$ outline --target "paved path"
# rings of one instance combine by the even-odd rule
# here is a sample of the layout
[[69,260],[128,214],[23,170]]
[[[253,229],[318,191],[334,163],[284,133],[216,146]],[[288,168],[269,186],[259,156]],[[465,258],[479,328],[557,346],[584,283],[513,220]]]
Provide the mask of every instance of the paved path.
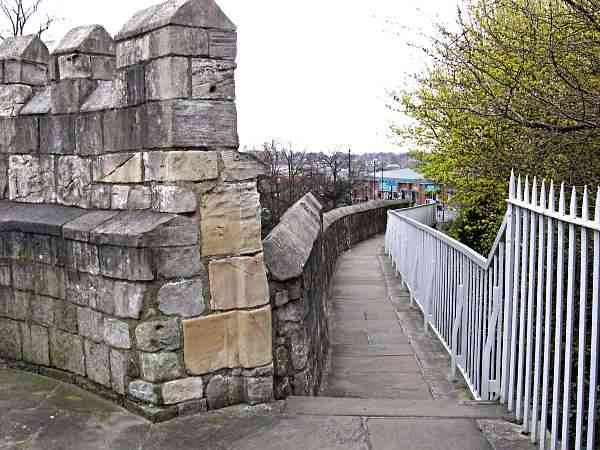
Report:
[[333,351],[330,378],[321,398],[290,398],[287,402],[255,408],[237,407],[218,412],[178,419],[162,424],[152,424],[112,404],[71,386],[31,374],[9,370],[0,370],[0,449],[79,450],[167,450],[174,449],[229,450],[427,450],[487,450],[492,448],[478,428],[482,427],[505,434],[493,436],[495,450],[521,449],[523,440],[514,437],[511,426],[497,419],[504,413],[498,406],[471,404],[463,388],[447,382],[448,357],[435,339],[422,333],[422,319],[416,310],[410,307],[407,295],[394,276],[388,260],[383,255],[383,241],[380,237],[361,244],[341,258],[333,288]]

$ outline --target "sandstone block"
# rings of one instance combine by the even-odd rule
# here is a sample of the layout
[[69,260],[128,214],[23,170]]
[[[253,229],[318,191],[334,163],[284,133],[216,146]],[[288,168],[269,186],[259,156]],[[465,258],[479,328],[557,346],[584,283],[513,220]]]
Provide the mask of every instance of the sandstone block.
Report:
[[115,88],[118,102],[121,107],[140,105],[146,100],[146,88],[145,67],[142,65],[135,65],[119,70],[115,79]]
[[254,405],[264,403],[268,403],[272,401],[274,396],[273,381],[273,377],[253,377],[244,379],[245,385],[245,400],[247,404]]
[[11,155],[9,159],[9,168],[8,172],[9,186],[9,200],[30,203],[54,203],[56,200],[56,186],[54,166],[54,156],[15,155]]
[[115,211],[94,211],[88,213],[73,220],[64,225],[62,231],[65,239],[83,242],[89,242],[91,231],[113,218],[119,213]]
[[104,340],[104,316],[100,313],[88,308],[79,307],[77,310],[77,318],[79,333],[80,335],[97,343],[102,343]]
[[33,86],[44,86],[48,80],[47,66],[43,64],[14,60],[6,60],[4,63],[4,84],[21,84]]
[[131,186],[128,196],[127,203],[127,209],[132,210],[146,210],[152,208],[152,189],[147,186]]
[[178,147],[191,148],[238,147],[237,124],[237,112],[234,102],[220,102],[196,100],[172,100],[164,102],[154,102],[146,105],[147,111],[146,131],[144,135],[144,148],[174,148]]
[[91,275],[73,271],[67,271],[66,280],[66,300],[74,304],[81,306],[86,306],[96,304],[98,291],[98,278]]
[[190,278],[199,275],[203,269],[200,253],[198,246],[192,246],[188,247],[167,247],[154,250],[154,260],[158,278],[166,279],[177,278]]
[[266,174],[266,166],[253,155],[240,153],[233,150],[221,152],[221,156],[224,164],[223,180],[228,181],[241,181],[254,180],[261,176]]
[[63,331],[52,329],[50,331],[50,352],[52,365],[58,368],[83,376],[85,375],[85,362],[83,344],[82,339],[78,336],[63,332]]
[[21,337],[19,330],[18,322],[0,318],[0,356],[14,360],[20,360],[22,357],[22,350]]
[[104,112],[104,151],[107,152],[132,150],[136,150],[142,147],[142,125],[145,120],[145,108],[127,108],[108,111]]
[[38,152],[39,136],[38,119],[30,117],[9,118],[5,119],[0,117],[0,153],[34,153]]
[[137,369],[136,364],[130,352],[110,349],[110,358],[111,380],[112,389],[121,394],[125,394],[129,379],[133,378],[137,376]]
[[43,88],[40,88],[19,112],[20,116],[29,115],[38,115],[49,114],[51,110],[51,86],[47,86]]
[[203,237],[202,256],[214,256],[257,252],[262,250],[259,196],[255,183],[241,183],[239,184],[219,186],[211,192],[203,196],[201,204],[201,233]]
[[71,303],[61,300],[57,300],[53,303],[55,308],[54,315],[54,323],[57,328],[66,332],[76,334],[78,333],[77,306]]
[[103,151],[103,115],[98,113],[94,114],[81,114],[77,116],[75,123],[76,134],[75,143],[75,152],[79,155],[100,155]]
[[97,157],[93,165],[93,179],[95,182],[114,183],[138,183],[143,182],[142,167],[142,153],[120,153],[116,154],[105,155]]
[[75,150],[75,120],[73,115],[49,115],[40,118],[40,152],[43,154],[56,154],[65,155],[74,154]]
[[272,362],[272,348],[271,339],[272,331],[270,306],[256,311],[236,311],[183,321],[184,337],[184,352],[186,367],[190,373],[200,375],[225,368],[234,368],[239,367],[252,368],[266,365]]
[[118,349],[124,349],[126,350],[131,348],[131,339],[129,325],[125,322],[116,319],[106,318],[105,320],[104,339],[107,344]]
[[57,167],[56,171],[57,187],[57,203],[69,206],[76,206],[82,208],[89,208],[90,202],[91,176],[91,160],[74,156],[57,157]]
[[159,387],[151,383],[141,380],[135,380],[130,383],[128,389],[129,395],[135,399],[145,402],[155,404],[159,404]]
[[65,266],[70,270],[88,273],[93,275],[97,275],[100,273],[99,252],[97,246],[77,241],[65,241],[64,248],[64,254]]
[[7,290],[2,292],[8,294],[3,298],[6,317],[16,320],[23,321],[30,319],[30,306],[32,294],[28,292]]
[[51,109],[54,114],[73,114],[79,112],[82,105],[97,85],[96,81],[87,79],[67,79],[51,85]]
[[190,77],[189,75],[190,67],[189,59],[184,57],[165,57],[150,62],[146,67],[146,88],[146,96],[148,100],[160,100],[180,98],[188,98],[190,91]]
[[127,185],[111,185],[110,208],[117,210],[127,210],[129,202],[129,195],[131,191],[131,187]]
[[[9,194],[8,185],[9,187],[8,168],[9,170],[8,158],[0,156],[0,200],[8,199]],[[167,208],[172,205],[174,206],[174,199],[170,192],[166,192],[162,195],[156,197],[165,198],[158,204]],[[195,203],[195,197],[194,200]]]
[[21,109],[27,101],[33,95],[33,91],[31,87],[26,85],[0,85],[0,117],[16,117]]
[[154,151],[144,153],[144,159],[145,181],[152,181],[167,182],[188,181],[193,182],[204,181],[218,178],[218,153],[209,151]]
[[86,78],[92,78],[92,71],[91,56],[84,54],[74,53],[72,54],[59,55],[57,58],[57,65],[59,72],[59,80]]
[[209,34],[210,57],[216,59],[235,60],[237,55],[237,34],[234,32],[212,31]]
[[90,198],[90,207],[96,209],[111,209],[112,191],[112,185],[102,184],[93,184],[91,189]]
[[162,387],[162,394],[163,402],[168,405],[180,403],[193,400],[201,399],[204,394],[204,384],[202,378],[198,377],[197,377],[167,382]]
[[157,297],[160,311],[167,315],[176,315],[180,317],[193,317],[198,316],[204,313],[206,308],[203,296],[203,285],[200,279],[186,280],[167,283],[160,288]]
[[35,295],[30,298],[31,320],[41,325],[48,327],[55,324],[55,313],[56,307],[55,303],[57,300],[39,295]]
[[178,355],[174,353],[161,352],[163,353],[140,353],[140,359],[141,375],[144,380],[154,383],[173,380],[182,376],[183,374],[183,370],[179,361]]
[[[184,214],[196,212],[197,208],[197,199],[193,190],[185,187],[173,185],[161,185],[152,186],[152,209],[158,212],[180,214]],[[1,182],[1,174],[0,176],[0,184]]]
[[208,56],[208,32],[202,29],[178,26],[171,25],[151,32],[141,37],[124,41],[118,43],[117,48],[117,68],[134,65],[144,61],[170,55],[185,56]]
[[226,100],[235,100],[235,77],[234,72],[237,66],[233,63],[228,61],[218,61],[211,59],[193,59],[191,69],[192,77],[191,81],[192,85],[192,98],[197,99],[206,99],[213,100],[217,99]]
[[206,389],[206,392],[209,408],[214,410],[241,403],[243,400],[243,383],[241,377],[225,377],[221,375],[217,375],[211,378]]
[[28,325],[30,324],[20,323],[21,334],[23,341],[23,359],[27,362],[39,365],[48,366],[50,365],[49,352],[49,338],[48,329],[34,324]]
[[109,355],[109,347],[104,344],[98,344],[87,340],[84,342],[85,352],[85,358],[87,377],[93,381],[104,386],[111,387]]
[[101,273],[108,277],[134,281],[149,281],[154,279],[152,267],[152,255],[150,249],[142,248],[131,248],[107,246],[102,246],[100,249]]
[[173,318],[169,320],[156,320],[143,323],[137,326],[136,331],[136,336],[137,348],[145,352],[172,351],[179,350],[182,346],[182,342],[179,322]]
[[139,319],[144,303],[145,297],[148,287],[145,283],[134,283],[123,281],[113,280],[105,278],[98,279],[96,300],[90,303],[91,307],[104,313],[116,316],[120,318]]
[[209,266],[211,301],[211,309],[216,310],[244,309],[269,304],[269,294],[263,255],[260,254],[254,257],[243,257],[212,261]]

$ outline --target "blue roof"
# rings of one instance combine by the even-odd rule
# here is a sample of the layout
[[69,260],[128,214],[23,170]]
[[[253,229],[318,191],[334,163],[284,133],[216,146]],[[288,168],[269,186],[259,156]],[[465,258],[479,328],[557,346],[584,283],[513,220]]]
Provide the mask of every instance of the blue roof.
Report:
[[392,180],[405,182],[412,183],[429,183],[429,181],[421,174],[410,168],[403,169],[398,169],[386,171],[383,171],[383,178]]

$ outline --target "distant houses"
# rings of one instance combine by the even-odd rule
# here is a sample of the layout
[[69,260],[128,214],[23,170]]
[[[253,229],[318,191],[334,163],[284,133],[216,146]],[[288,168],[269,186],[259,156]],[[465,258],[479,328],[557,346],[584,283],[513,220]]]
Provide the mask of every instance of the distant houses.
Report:
[[373,173],[363,178],[363,183],[356,185],[353,191],[353,201],[356,203],[376,199],[407,199],[417,204],[423,204],[433,200],[441,200],[442,187],[434,182],[425,178],[421,173],[409,168],[388,168],[381,171]]

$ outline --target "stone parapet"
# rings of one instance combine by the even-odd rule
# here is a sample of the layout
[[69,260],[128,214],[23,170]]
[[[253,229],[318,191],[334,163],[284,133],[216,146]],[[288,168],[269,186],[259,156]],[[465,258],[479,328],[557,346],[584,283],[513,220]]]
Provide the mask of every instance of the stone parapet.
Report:
[[357,243],[384,232],[386,228],[388,210],[410,206],[406,201],[375,201],[338,209],[322,214],[322,207],[312,194],[308,194],[287,211],[278,225],[263,242],[265,258],[269,276],[271,306],[273,311],[273,354],[275,374],[275,395],[279,400],[291,395],[318,395],[328,356],[330,342],[328,292],[338,257]]
[[65,35],[51,55],[38,36],[10,38],[0,43],[0,357],[100,392],[155,420],[246,402],[252,404],[271,401],[273,394],[271,311],[260,231],[260,207],[256,181],[265,168],[249,155],[239,154],[234,79],[237,38],[235,27],[213,0],[170,0],[135,14],[114,39],[99,25],[77,27]]

